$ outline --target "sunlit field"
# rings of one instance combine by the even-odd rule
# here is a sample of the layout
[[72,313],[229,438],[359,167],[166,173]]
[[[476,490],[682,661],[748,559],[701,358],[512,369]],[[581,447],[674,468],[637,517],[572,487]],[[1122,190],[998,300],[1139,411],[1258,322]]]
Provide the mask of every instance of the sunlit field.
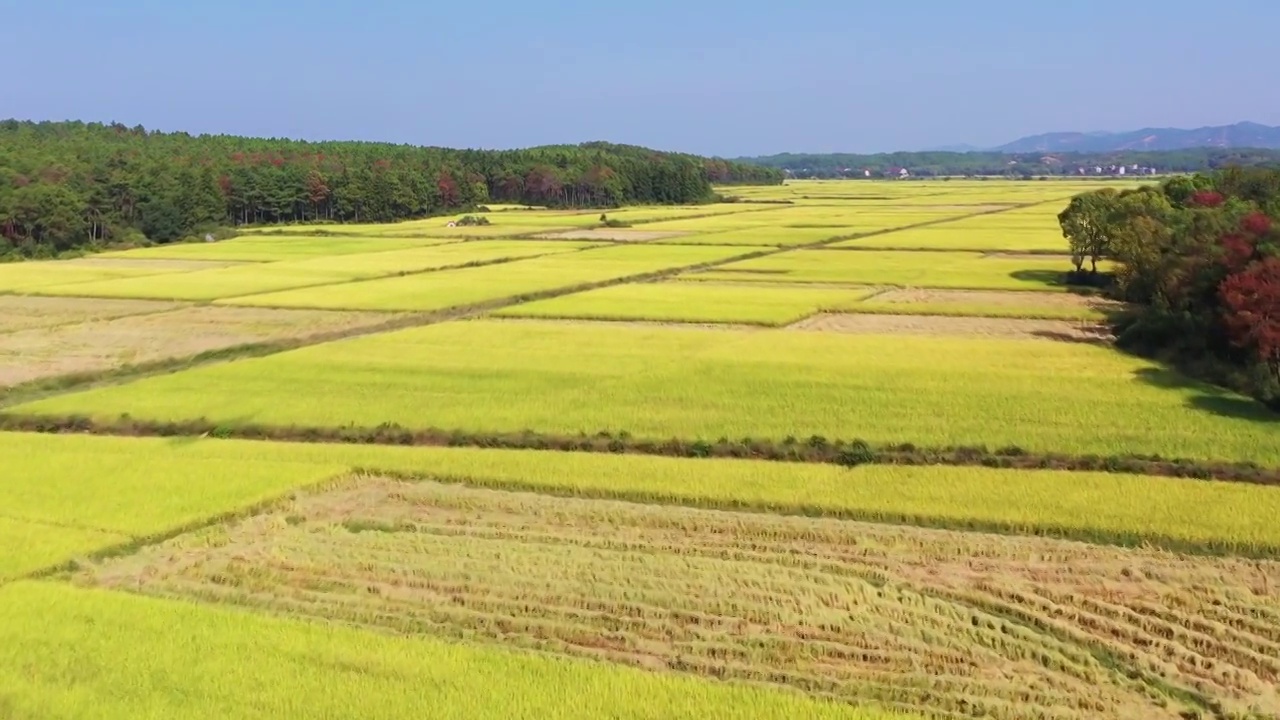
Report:
[[496,204],[453,215],[385,224],[327,222],[243,228],[234,239],[154,245],[78,258],[0,264],[0,717],[26,719],[334,717],[601,718],[841,718],[853,720],[1128,720],[1132,718],[1250,720],[1280,716],[1280,416],[1258,402],[1116,349],[1109,321],[1127,308],[1092,288],[1069,284],[1070,256],[1057,217],[1074,194],[1135,181],[931,179],[895,181],[789,181],[777,186],[715,188],[724,203],[564,210]]

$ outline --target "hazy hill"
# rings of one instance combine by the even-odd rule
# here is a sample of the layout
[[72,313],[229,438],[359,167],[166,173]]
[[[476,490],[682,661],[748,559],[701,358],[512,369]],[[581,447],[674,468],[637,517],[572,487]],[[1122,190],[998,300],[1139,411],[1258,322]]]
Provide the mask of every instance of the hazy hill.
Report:
[[1025,137],[992,149],[1003,153],[1154,151],[1180,150],[1194,148],[1280,148],[1280,127],[1272,127],[1250,122],[1243,122],[1230,125],[1189,129],[1167,128],[1146,128],[1134,131],[1114,133],[1102,132],[1056,132]]

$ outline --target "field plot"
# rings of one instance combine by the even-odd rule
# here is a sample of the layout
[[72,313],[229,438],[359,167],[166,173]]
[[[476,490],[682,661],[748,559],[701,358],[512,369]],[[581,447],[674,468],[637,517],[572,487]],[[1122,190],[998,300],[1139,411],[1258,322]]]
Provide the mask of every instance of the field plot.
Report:
[[1014,290],[1065,290],[1065,273],[1072,268],[1065,258],[985,255],[980,253],[802,249],[722,265],[704,272],[690,273],[681,277],[688,280],[833,283],[914,287]]
[[[358,280],[458,266],[473,263],[551,254],[593,247],[590,243],[518,241],[474,241],[388,251],[323,257],[263,264],[258,263],[234,267],[142,279],[135,278],[101,282],[45,287],[37,291],[41,294],[107,297],[123,297],[207,301],[302,287],[323,286]],[[336,292],[329,288],[320,292]]]
[[686,244],[763,246],[783,247],[808,244],[828,240],[860,231],[851,227],[808,228],[786,227],[761,227],[682,236],[673,240],[660,240],[659,242]]
[[111,420],[123,413],[156,420],[193,419],[327,427],[397,423],[405,427],[569,433],[624,430],[644,438],[824,437],[933,445],[1015,445],[1029,450],[1103,454],[1143,453],[1280,464],[1280,417],[1260,404],[1107,348],[1078,343],[765,331],[590,325],[545,321],[476,320],[443,324],[353,339],[52,398],[16,407],[13,412],[53,415],[86,414]]
[[839,243],[834,247],[923,249],[928,250],[1012,250],[1065,253],[1068,247],[1056,217],[1061,208],[1060,204],[1050,203],[998,213],[960,219],[926,227],[900,231],[865,239]]
[[198,533],[83,569],[76,582],[164,597],[192,598],[404,634],[475,640],[720,678],[803,687],[823,697],[941,714],[1016,719],[1038,714],[1061,718],[1179,717],[1213,703],[1259,716],[1280,713],[1280,600],[1268,590],[1280,584],[1280,564],[1102,548],[1059,541],[888,527],[858,523],[560,498],[368,477],[352,485],[302,497],[274,512]]
[[[243,297],[225,302],[237,305],[367,310],[437,310],[517,297],[524,294],[616,279],[725,260],[749,252],[744,248],[631,245],[600,248],[489,267],[448,270],[434,273],[345,284],[339,287],[320,287]],[[544,241],[547,246],[565,248],[570,244],[562,241]]]
[[848,333],[853,334],[976,337],[1031,340],[1042,338],[1080,342],[1108,343],[1113,339],[1109,329],[1096,323],[1053,319],[976,317],[899,314],[879,314],[862,312],[844,313],[829,312],[809,317],[788,327],[793,330]]
[[561,230],[545,233],[538,233],[535,238],[544,239],[596,240],[614,242],[642,242],[686,236],[686,233],[676,232],[648,231],[642,229],[602,227],[604,228],[587,228],[568,230]]
[[620,285],[504,308],[493,313],[500,316],[517,317],[723,323],[738,323],[774,326],[789,324],[821,310],[852,306],[875,291],[868,289],[837,288],[806,286],[772,286],[666,282]]
[[74,283],[90,283],[96,281],[164,274],[175,272],[173,267],[164,262],[144,263],[71,260],[67,261],[31,261],[7,263],[0,263],[0,293],[24,293],[37,291],[52,286]]
[[936,211],[904,210],[890,206],[877,205],[864,208],[843,206],[789,207],[699,218],[646,223],[643,228],[647,230],[677,231],[704,234],[753,229],[763,231],[792,229],[833,231],[831,237],[852,234],[856,232],[874,232],[941,220],[966,214],[964,210]]
[[174,303],[134,300],[112,300],[69,298],[51,298],[35,296],[10,296],[0,295],[0,333],[78,323],[107,320],[115,318],[177,309],[181,305]]
[[861,302],[839,308],[849,312],[951,316],[1000,317],[1096,321],[1104,320],[1108,314],[1121,309],[1121,304],[1100,297],[1067,293],[1044,293],[1032,294],[1020,291],[945,290],[937,289],[890,289],[878,293]]
[[1067,247],[1060,230],[1052,232],[1029,228],[990,226],[976,222],[970,223],[949,223],[882,234],[862,239],[849,240],[836,243],[833,247],[958,251],[1012,250],[1046,252],[1064,252]]
[[60,526],[0,516],[0,567],[0,585],[10,579],[60,564],[73,557],[86,557],[104,548],[120,545],[130,540],[127,535],[91,528]]
[[[863,465],[849,470],[831,465],[513,450],[284,443],[204,439],[165,439],[0,433],[0,449],[11,471],[0,478],[0,515],[29,526],[8,531],[46,544],[35,559],[18,543],[0,543],[0,563],[46,567],[101,548],[72,548],[48,557],[69,529],[139,538],[163,533],[259,503],[296,488],[325,482],[357,468],[466,483],[475,486],[539,491],[557,495],[849,519],[1079,539],[1107,543],[1280,557],[1280,488],[1123,474],[968,467]],[[245,466],[260,469],[237,475]]]
[[235,346],[297,338],[376,325],[391,319],[384,314],[212,307],[203,306],[126,316],[107,320],[29,329],[0,334],[0,389],[35,380],[71,374],[88,373],[164,360],[193,356],[201,353]]
[[278,231],[273,234],[255,235],[251,234],[213,243],[179,243],[100,254],[98,258],[127,260],[152,259],[220,261],[235,262],[270,262],[305,259],[315,257],[389,251],[447,243],[449,239],[395,239],[367,236],[330,236],[324,237],[287,234]]
[[[429,638],[407,639],[226,609],[46,583],[24,582],[0,587],[0,681],[7,717],[49,720],[113,720],[126,717],[253,720],[257,718],[358,718],[392,720],[422,715],[428,706],[432,717],[464,717],[479,720],[595,720],[604,716],[624,720],[730,718],[734,720],[810,718],[817,720],[906,720],[904,715],[866,711],[783,692],[582,661],[437,641]],[[436,709],[461,708],[458,715],[436,713]]]

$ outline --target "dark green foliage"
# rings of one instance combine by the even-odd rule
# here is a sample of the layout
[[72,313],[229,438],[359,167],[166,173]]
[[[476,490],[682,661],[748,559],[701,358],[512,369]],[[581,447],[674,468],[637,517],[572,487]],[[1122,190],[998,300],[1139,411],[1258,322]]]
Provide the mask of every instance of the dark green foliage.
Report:
[[[1087,259],[1108,258],[1118,264],[1108,292],[1133,305],[1134,310],[1113,318],[1119,346],[1173,363],[1188,373],[1249,394],[1274,407],[1280,407],[1280,235],[1275,218],[1280,217],[1280,170],[1232,167],[1209,174],[1174,178],[1162,185],[1122,191],[1104,190],[1077,196],[1058,218],[1079,266]],[[1082,269],[1075,274],[1082,280],[1093,274]]]
[[466,215],[459,219],[456,223],[457,226],[482,226],[489,225],[490,221],[487,217],[470,215]]
[[250,224],[301,222],[381,222],[457,212],[494,202],[559,207],[614,207],[626,204],[674,204],[712,201],[711,183],[777,184],[783,179],[782,171],[677,153],[664,153],[634,146],[594,143],[503,151],[458,150],[362,142],[310,142],[150,132],[140,127],[74,122],[40,123],[0,120],[0,256],[51,257],[72,249],[135,240],[140,231],[153,241],[164,242],[196,234],[197,229]]

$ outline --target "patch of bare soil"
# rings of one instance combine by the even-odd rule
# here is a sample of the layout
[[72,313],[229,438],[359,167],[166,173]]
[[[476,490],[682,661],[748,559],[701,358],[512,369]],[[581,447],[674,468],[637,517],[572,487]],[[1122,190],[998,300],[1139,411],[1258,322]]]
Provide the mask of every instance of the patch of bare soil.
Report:
[[641,242],[685,236],[688,232],[651,231],[608,228],[589,228],[538,234],[533,237],[545,239],[600,240],[623,242]]
[[1022,307],[1032,304],[1039,307],[1056,307],[1106,310],[1119,308],[1121,303],[1097,296],[1087,296],[1068,293],[1037,293],[1031,298],[1027,292],[1013,291],[981,291],[925,289],[893,289],[873,296],[876,303],[980,305]]
[[385,323],[397,316],[381,313],[198,306],[171,311],[52,327],[27,329],[0,335],[0,387],[10,387],[33,380],[77,373],[98,372],[131,365],[192,356],[204,352],[242,345],[306,337]]
[[971,336],[1010,339],[1047,339],[1080,342],[1109,342],[1111,338],[1107,328],[1099,324],[1081,321],[908,315],[846,313],[829,313],[816,315],[789,326],[791,330],[831,332],[858,334],[896,334],[934,336]]
[[137,258],[80,258],[64,261],[68,264],[88,267],[111,268],[131,268],[154,269],[158,272],[190,271],[210,269],[248,264],[243,262],[206,260],[155,259]]
[[62,297],[16,296],[0,295],[0,334],[35,328],[43,328],[75,323],[106,320],[127,316],[174,310],[186,306],[180,303],[140,300],[95,299]]

